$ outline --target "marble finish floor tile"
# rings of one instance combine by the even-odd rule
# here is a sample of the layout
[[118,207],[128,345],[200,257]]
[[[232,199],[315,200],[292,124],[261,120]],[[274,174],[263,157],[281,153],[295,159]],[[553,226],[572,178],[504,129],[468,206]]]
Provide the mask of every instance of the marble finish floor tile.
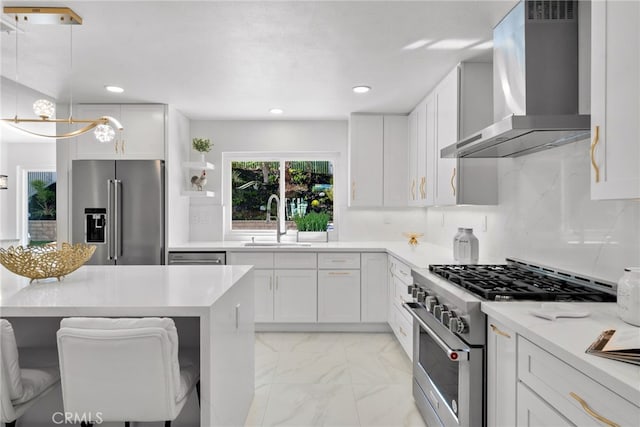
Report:
[[348,370],[346,357],[343,350],[325,353],[305,353],[287,352],[281,353],[275,373],[273,377],[273,383],[330,384],[348,384],[351,382]]
[[272,384],[270,396],[262,426],[360,426],[353,392],[350,385],[330,384]]
[[424,427],[424,423],[414,403],[411,390],[412,363],[393,335],[389,333],[256,333],[256,394],[246,422],[246,426],[373,426],[396,427],[413,426]]

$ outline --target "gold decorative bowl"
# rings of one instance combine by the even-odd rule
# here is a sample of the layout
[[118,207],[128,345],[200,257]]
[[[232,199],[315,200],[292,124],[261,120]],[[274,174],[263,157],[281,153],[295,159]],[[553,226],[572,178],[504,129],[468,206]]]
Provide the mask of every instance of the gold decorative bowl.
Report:
[[34,280],[55,277],[60,281],[63,277],[79,268],[90,259],[95,251],[96,246],[79,243],[73,245],[68,243],[62,243],[60,250],[54,245],[21,247],[23,246],[10,247],[6,249],[0,249],[0,263],[13,273],[32,279],[30,283]]

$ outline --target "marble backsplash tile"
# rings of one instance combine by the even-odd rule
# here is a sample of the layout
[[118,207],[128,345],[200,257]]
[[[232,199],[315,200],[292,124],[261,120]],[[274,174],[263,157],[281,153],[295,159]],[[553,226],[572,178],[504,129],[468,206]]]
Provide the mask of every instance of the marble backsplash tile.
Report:
[[[624,267],[640,265],[640,202],[635,200],[617,201],[594,201],[590,200],[589,140],[531,155],[510,159],[501,159],[499,163],[499,206],[430,208],[427,217],[428,240],[435,244],[450,245],[457,226],[472,226],[480,242],[480,249],[496,256],[511,256],[611,281],[617,281],[622,274]],[[482,231],[486,216],[487,232]]]

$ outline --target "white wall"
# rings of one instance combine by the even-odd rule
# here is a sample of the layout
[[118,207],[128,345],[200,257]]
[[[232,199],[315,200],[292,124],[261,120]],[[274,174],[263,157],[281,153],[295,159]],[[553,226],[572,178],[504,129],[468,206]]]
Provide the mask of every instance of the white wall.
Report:
[[[428,241],[450,247],[457,226],[472,226],[480,242],[481,255],[501,258],[511,256],[616,282],[622,274],[624,267],[640,266],[640,201],[590,201],[589,140],[576,143],[531,155],[512,159],[501,159],[499,167],[500,206],[494,207],[457,207],[428,209]],[[487,233],[481,230],[485,215],[488,221]],[[445,226],[440,224],[445,214]]]

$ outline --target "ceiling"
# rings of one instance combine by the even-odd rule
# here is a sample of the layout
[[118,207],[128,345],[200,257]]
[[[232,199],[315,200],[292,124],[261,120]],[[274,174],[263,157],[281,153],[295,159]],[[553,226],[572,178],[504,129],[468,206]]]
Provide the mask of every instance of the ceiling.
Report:
[[[491,59],[490,49],[430,49],[429,45],[415,49],[402,49],[417,40],[473,39],[479,42],[491,40],[493,26],[516,4],[514,0],[492,1],[260,1],[256,2],[236,1],[69,1],[65,2],[5,1],[4,6],[69,6],[84,19],[84,25],[73,27],[73,72],[70,80],[69,26],[30,25],[19,33],[19,82],[64,102],[68,100],[71,85],[75,102],[150,102],[171,104],[191,119],[274,119],[268,110],[274,106],[284,109],[281,119],[346,119],[350,112],[408,112],[460,59]],[[15,32],[1,34],[3,76],[15,79]],[[368,94],[354,94],[351,89],[354,85],[367,85],[373,88]],[[126,92],[117,95],[106,92],[103,85],[120,85]]]

